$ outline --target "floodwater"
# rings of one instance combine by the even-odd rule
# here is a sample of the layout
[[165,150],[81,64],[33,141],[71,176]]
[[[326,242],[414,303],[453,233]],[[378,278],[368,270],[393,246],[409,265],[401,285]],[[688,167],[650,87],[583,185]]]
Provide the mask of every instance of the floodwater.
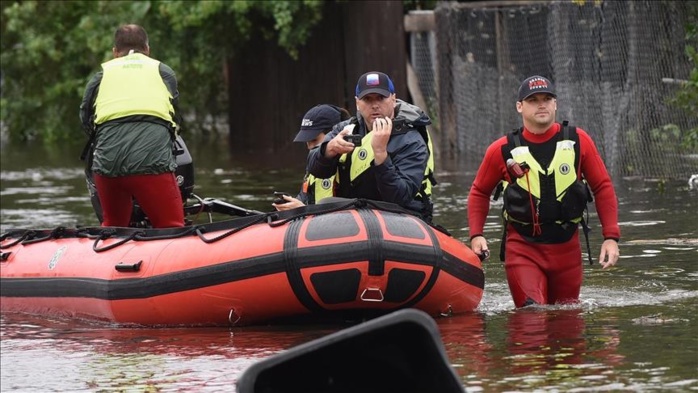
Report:
[[[622,234],[620,264],[609,271],[585,264],[585,278],[580,305],[514,310],[507,288],[503,268],[495,253],[485,264],[486,286],[482,303],[476,312],[436,320],[449,359],[467,392],[698,391],[698,223],[698,189],[689,187],[687,180],[666,182],[617,179]],[[185,392],[234,392],[237,379],[249,365],[277,353],[349,326],[264,326],[221,328],[124,328],[101,323],[5,313],[0,318],[0,390],[23,392]],[[14,228],[96,225],[96,221],[86,190],[77,146],[52,149],[37,146],[4,146],[0,155],[1,233]],[[264,155],[237,156],[225,152],[225,143],[200,143],[189,147],[195,159],[197,195],[217,198],[248,208],[270,212],[273,190],[296,193],[302,174],[305,150],[298,143],[282,156]],[[466,196],[476,168],[473,163],[448,163],[442,166],[435,194],[436,222],[449,229],[456,238],[467,241]],[[486,228],[493,252],[498,249],[501,230],[498,213],[501,206],[494,203]],[[601,241],[599,224],[591,208],[591,255],[596,259]]]

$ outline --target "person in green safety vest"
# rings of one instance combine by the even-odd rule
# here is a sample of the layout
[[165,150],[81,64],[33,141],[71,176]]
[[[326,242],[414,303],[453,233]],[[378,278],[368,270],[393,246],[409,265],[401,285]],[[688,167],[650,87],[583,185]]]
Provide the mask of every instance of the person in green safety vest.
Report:
[[121,25],[115,32],[113,52],[114,59],[102,64],[101,71],[92,76],[86,87],[80,109],[81,122],[90,139],[89,145],[94,145],[93,152],[86,159],[94,176],[94,181],[103,213],[102,226],[128,227],[130,223],[134,198],[155,228],[180,227],[184,225],[183,201],[175,175],[176,165],[174,144],[179,123],[177,112],[178,89],[175,73],[169,66],[150,57],[148,36],[144,28],[138,25]]

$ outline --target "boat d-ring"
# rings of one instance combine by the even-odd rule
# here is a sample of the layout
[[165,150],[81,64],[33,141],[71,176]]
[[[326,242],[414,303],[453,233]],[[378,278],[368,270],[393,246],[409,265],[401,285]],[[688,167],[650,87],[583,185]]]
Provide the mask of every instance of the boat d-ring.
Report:
[[452,306],[451,304],[448,304],[446,311],[440,312],[440,316],[445,317],[449,317],[453,315],[453,311]]
[[231,308],[229,314],[228,319],[231,326],[235,326],[240,320],[241,318],[241,316],[236,313],[234,308]]
[[369,287],[364,289],[360,296],[360,299],[367,302],[383,302],[384,298],[381,288]]

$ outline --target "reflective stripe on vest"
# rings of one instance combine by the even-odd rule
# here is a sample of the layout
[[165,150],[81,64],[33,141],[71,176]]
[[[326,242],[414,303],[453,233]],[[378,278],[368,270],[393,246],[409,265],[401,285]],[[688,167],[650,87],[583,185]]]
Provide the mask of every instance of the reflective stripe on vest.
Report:
[[174,109],[171,101],[173,97],[162,79],[159,70],[160,62],[139,53],[135,53],[127,56],[117,58],[102,64],[103,74],[95,104],[96,108],[96,116],[95,123],[100,124],[107,121],[135,115],[148,115],[164,119],[174,125],[172,116]]

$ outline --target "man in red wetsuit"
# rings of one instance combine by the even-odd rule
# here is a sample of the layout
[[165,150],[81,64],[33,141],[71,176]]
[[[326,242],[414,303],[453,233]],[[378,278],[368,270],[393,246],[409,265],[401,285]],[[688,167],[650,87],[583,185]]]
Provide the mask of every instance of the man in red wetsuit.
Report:
[[490,205],[490,196],[500,182],[504,185],[502,194],[504,198],[505,238],[502,251],[510,291],[516,308],[534,304],[574,303],[578,301],[582,279],[581,247],[578,232],[587,201],[591,199],[589,187],[593,195],[604,238],[598,261],[605,270],[618,262],[620,231],[617,220],[617,199],[611,179],[593,141],[584,130],[555,122],[557,106],[554,86],[546,77],[533,76],[526,79],[519,88],[516,107],[523,120],[523,128],[497,140],[488,147],[470,191],[467,204],[470,229],[471,249],[478,254],[489,252],[483,229]]

